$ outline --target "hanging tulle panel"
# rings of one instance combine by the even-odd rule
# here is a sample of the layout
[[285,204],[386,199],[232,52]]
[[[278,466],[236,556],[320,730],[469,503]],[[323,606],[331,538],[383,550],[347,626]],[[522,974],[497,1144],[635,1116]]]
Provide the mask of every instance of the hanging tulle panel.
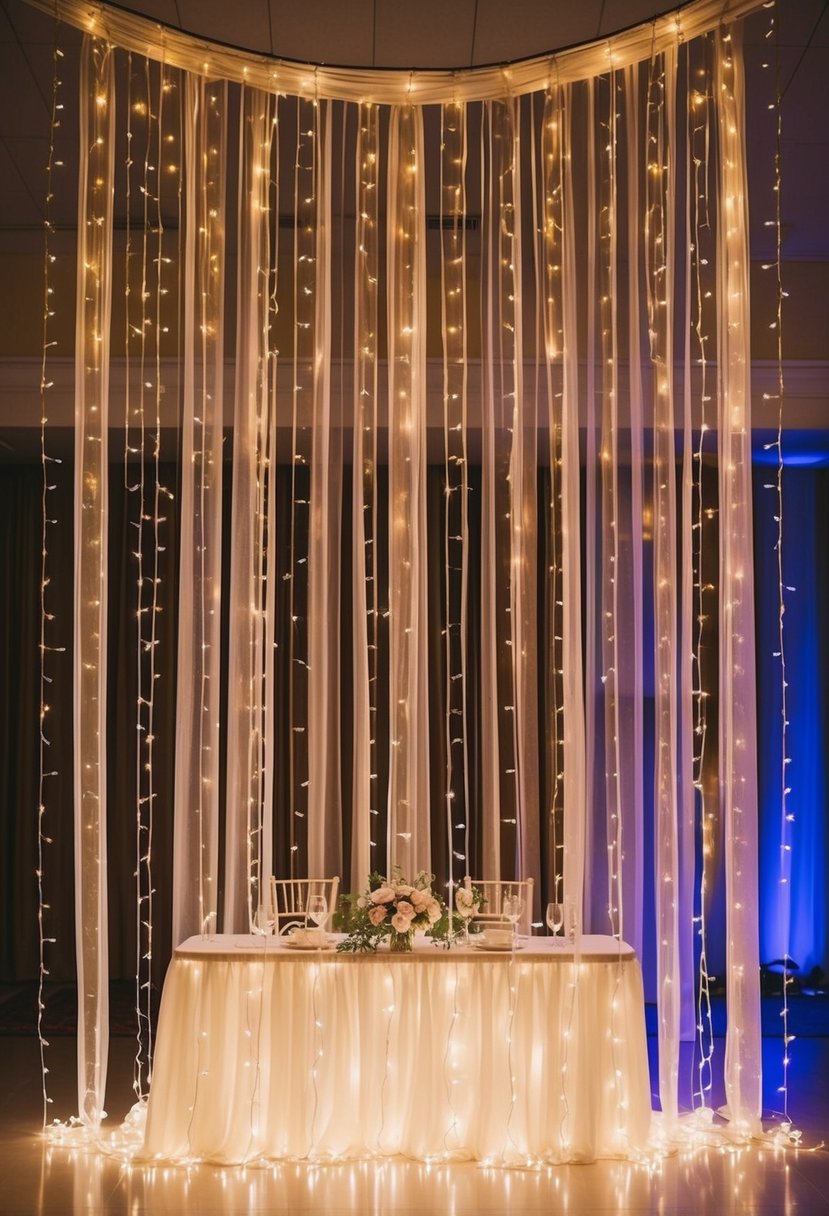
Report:
[[[582,931],[630,941],[646,960],[659,1027],[659,1099],[668,1125],[681,1126],[680,1040],[699,1030],[696,1104],[707,1105],[713,1071],[708,965],[714,910],[722,903],[728,1018],[725,1078],[729,1116],[742,1135],[758,1129],[760,1092],[747,212],[740,36],[706,0],[667,22],[535,69],[506,66],[477,97],[467,77],[363,77],[363,91],[322,69],[298,78],[287,65],[231,83],[209,55],[174,68],[181,127],[177,237],[162,238],[150,164],[178,134],[164,112],[169,66],[151,67],[139,96],[135,60],[92,37],[83,47],[76,382],[76,922],[80,986],[79,1111],[92,1128],[100,1122],[106,1069],[108,916],[106,852],[104,706],[114,687],[107,673],[108,430],[112,229],[124,186],[130,203],[125,263],[140,249],[142,293],[126,303],[124,457],[139,456],[138,635],[138,721],[152,736],[161,474],[144,483],[145,420],[165,386],[179,448],[170,562],[177,561],[175,736],[175,789],[170,804],[172,881],[159,893],[143,843],[162,788],[137,772],[139,1012],[147,1022],[154,908],[172,908],[171,948],[190,935],[269,929],[269,877],[341,877],[343,888],[362,889],[371,871],[433,872],[451,896],[464,877],[534,880],[536,926],[548,901],[570,903]],[[134,102],[146,105],[145,164],[113,172],[113,59],[123,55]],[[174,240],[179,240],[179,314],[169,305],[171,372],[165,380],[145,292],[159,290]],[[153,530],[157,564],[142,555]],[[578,1009],[578,966],[567,991]],[[706,723],[719,712],[718,747]]]
[[273,686],[273,618],[267,592],[276,579],[273,563],[275,490],[272,444],[276,423],[272,408],[276,357],[272,327],[272,296],[276,251],[272,248],[271,211],[273,176],[272,152],[277,120],[275,97],[247,88],[241,98],[239,143],[239,216],[232,529],[229,617],[229,718],[227,736],[227,800],[223,926],[226,931],[246,931],[257,920],[272,868],[274,739],[273,720],[276,698]]
[[78,977],[78,1098],[80,1118],[94,1128],[103,1116],[109,1034],[106,806],[108,469],[110,324],[112,300],[112,241],[115,101],[113,49],[98,39],[84,38],[81,63],[80,164],[78,212],[77,314],[75,356],[75,566],[74,643],[75,857],[75,924]]
[[378,714],[380,710],[379,688],[380,592],[378,515],[378,370],[379,218],[378,161],[379,107],[368,103],[358,107],[355,157],[356,173],[356,228],[354,281],[354,349],[352,495],[352,616],[354,641],[352,663],[353,741],[351,887],[358,890],[366,875],[381,866]]
[[218,904],[219,782],[222,591],[221,587],[224,348],[224,290],[226,85],[188,74],[185,79],[184,108],[185,162],[185,204],[182,456],[179,618],[189,626],[180,628],[178,642],[178,700],[176,746],[176,801],[173,896],[173,941],[216,927]]
[[420,108],[408,106],[391,109],[389,134],[387,235],[389,466],[389,557],[390,665],[389,698],[390,728],[388,826],[388,868],[398,866],[409,877],[430,865],[428,709],[425,480],[426,474],[426,293],[423,119]]

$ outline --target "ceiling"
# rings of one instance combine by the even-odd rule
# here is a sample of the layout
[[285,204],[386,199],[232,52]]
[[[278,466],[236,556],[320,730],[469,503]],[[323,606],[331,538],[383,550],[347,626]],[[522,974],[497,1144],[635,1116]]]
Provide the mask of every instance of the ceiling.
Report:
[[[777,0],[777,40],[768,40],[769,11],[761,9],[745,21],[747,147],[750,199],[753,309],[758,317],[773,315],[773,276],[759,274],[760,265],[774,256],[773,198],[775,130],[775,61],[782,100],[782,199],[784,282],[790,294],[783,331],[791,425],[823,431],[829,425],[829,0]],[[665,0],[135,0],[126,7],[194,35],[281,57],[343,65],[459,68],[526,57],[606,36],[665,10]],[[55,34],[55,20],[23,0],[0,0],[0,461],[4,423],[21,426],[21,394],[30,395],[42,349],[43,221]],[[76,220],[76,167],[68,155],[52,212],[65,271],[71,273]],[[69,101],[77,91],[77,55],[68,52],[81,41],[77,30],[61,25],[58,42],[68,51],[61,67],[62,87]],[[773,337],[760,321],[754,359],[773,361]],[[71,363],[72,335],[68,324],[56,354]],[[67,370],[66,409],[71,410],[71,382]],[[61,289],[74,294],[69,278]]]
[[[603,37],[664,10],[664,0],[434,0],[204,0],[133,0],[130,9],[198,36],[290,58],[351,65],[461,67],[524,57]],[[829,0],[780,0],[778,49],[783,100],[785,257],[829,261],[829,226],[826,222],[826,200],[829,195]],[[23,0],[0,0],[0,233],[42,230],[55,22]],[[768,14],[762,10],[745,24],[749,112],[749,172],[760,187],[768,182],[772,160],[768,145],[774,134],[767,115],[774,84],[759,63],[775,59],[767,40]],[[761,222],[751,234],[756,257],[768,256],[768,235]],[[63,88],[72,96],[76,57],[68,54],[62,64]],[[58,200],[57,225],[72,227],[74,202],[70,192],[62,215]],[[59,36],[64,48],[79,41],[79,32],[62,25]]]
[[111,4],[198,37],[278,57],[331,65],[390,68],[459,68],[505,62],[603,38],[645,21],[673,6],[662,0],[484,0],[322,0],[246,0],[234,4],[226,0],[135,0],[127,4]]

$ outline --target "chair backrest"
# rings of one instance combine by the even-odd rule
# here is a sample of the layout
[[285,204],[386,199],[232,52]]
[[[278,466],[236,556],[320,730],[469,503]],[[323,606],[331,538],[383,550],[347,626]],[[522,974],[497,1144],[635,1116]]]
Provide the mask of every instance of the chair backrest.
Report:
[[503,900],[506,895],[518,895],[523,901],[522,911],[517,927],[520,934],[530,936],[532,929],[533,895],[534,879],[516,880],[479,880],[464,876],[464,886],[469,890],[474,886],[482,892],[484,902],[473,920],[483,928],[487,923],[501,925],[508,923],[503,913]]
[[270,883],[271,901],[275,919],[274,931],[279,934],[283,934],[297,926],[305,926],[309,899],[313,895],[324,895],[327,901],[328,918],[321,927],[325,927],[335,910],[339,886],[339,875],[332,878],[318,879],[281,879],[271,876]]

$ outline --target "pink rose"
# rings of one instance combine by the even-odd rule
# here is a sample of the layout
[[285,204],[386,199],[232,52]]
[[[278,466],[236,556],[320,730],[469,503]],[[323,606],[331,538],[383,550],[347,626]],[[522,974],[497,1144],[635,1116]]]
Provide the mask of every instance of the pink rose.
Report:
[[374,926],[378,926],[386,919],[387,913],[387,909],[383,906],[374,905],[369,911],[368,916],[370,921]]
[[409,932],[411,925],[410,918],[405,917],[398,912],[394,916],[391,921],[392,927],[399,933],[405,933]]
[[440,904],[436,900],[432,899],[426,909],[428,918],[430,924],[434,924],[440,920],[441,914]]
[[430,898],[430,893],[415,889],[412,892],[409,898],[415,909],[419,912],[425,908],[429,902]]
[[391,902],[394,898],[394,892],[392,888],[387,885],[384,885],[371,892],[370,896],[371,902],[376,905]]
[[406,919],[406,921],[411,921],[415,915],[415,910],[411,903],[405,900],[400,900],[397,905],[397,915]]

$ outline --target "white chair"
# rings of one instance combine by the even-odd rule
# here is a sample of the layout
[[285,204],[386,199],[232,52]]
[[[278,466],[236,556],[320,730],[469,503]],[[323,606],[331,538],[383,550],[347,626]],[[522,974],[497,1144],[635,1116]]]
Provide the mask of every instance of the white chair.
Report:
[[479,880],[465,876],[463,882],[466,889],[471,890],[473,886],[482,892],[484,902],[472,921],[485,930],[487,924],[502,926],[509,923],[503,912],[503,900],[506,895],[518,895],[522,901],[522,910],[517,926],[518,934],[530,936],[532,929],[533,893],[534,879],[516,880]]
[[270,881],[270,894],[274,920],[274,933],[283,934],[299,926],[305,926],[308,922],[307,916],[310,896],[315,895],[323,895],[327,902],[328,916],[320,927],[324,928],[335,911],[339,885],[339,876],[323,879],[281,879],[271,876]]

